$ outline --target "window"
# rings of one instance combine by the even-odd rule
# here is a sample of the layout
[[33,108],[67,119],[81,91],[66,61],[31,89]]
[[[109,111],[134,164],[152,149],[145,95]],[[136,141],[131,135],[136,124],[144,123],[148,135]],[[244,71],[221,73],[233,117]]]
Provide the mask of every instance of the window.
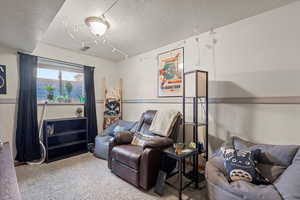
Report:
[[45,61],[40,59],[39,61],[37,73],[37,98],[38,102],[42,102],[47,101],[51,103],[84,103],[85,97],[84,99],[85,94],[84,89],[84,81],[83,68],[79,67],[74,67],[74,66],[63,63],[51,61]]

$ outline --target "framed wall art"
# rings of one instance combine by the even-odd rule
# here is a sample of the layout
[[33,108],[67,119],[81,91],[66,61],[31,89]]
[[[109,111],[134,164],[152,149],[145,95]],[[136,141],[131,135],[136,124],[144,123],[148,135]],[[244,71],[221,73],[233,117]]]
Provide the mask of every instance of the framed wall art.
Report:
[[184,47],[176,49],[170,51],[159,54],[158,57],[158,97],[178,97],[182,96],[184,64]]
[[6,66],[4,65],[0,65],[0,94],[6,94],[7,92],[6,77]]

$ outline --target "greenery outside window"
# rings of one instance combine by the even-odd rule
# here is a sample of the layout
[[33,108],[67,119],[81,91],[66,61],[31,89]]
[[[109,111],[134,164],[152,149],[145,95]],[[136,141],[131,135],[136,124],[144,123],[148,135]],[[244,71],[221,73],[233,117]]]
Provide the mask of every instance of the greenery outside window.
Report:
[[46,100],[50,103],[58,103],[83,104],[85,100],[84,81],[83,67],[75,67],[67,63],[57,62],[46,60],[40,59],[38,64],[37,77],[37,97],[38,103],[44,103]]

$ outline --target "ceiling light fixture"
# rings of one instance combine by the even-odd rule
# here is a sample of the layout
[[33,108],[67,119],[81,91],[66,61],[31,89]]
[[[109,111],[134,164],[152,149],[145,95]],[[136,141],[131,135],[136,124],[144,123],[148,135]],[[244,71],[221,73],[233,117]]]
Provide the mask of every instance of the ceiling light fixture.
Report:
[[85,19],[85,23],[89,28],[89,29],[95,36],[99,37],[105,34],[105,32],[109,29],[110,25],[108,21],[106,20],[104,16],[103,17],[99,17],[91,16],[92,17],[88,17]]
[[[109,28],[110,28],[110,24],[105,17],[106,15],[120,0],[116,0],[99,16],[94,16],[88,17],[84,20],[85,24],[71,24],[67,16],[63,16],[62,19],[62,24],[63,24],[65,28],[67,33],[70,37],[73,40],[81,46],[81,51],[86,51],[95,46],[96,45],[102,44],[111,48],[113,53],[116,53],[120,55],[125,59],[129,57],[127,53],[118,48],[114,46],[110,40],[104,35]],[[81,35],[86,35],[87,31],[93,33],[88,37],[85,38]]]

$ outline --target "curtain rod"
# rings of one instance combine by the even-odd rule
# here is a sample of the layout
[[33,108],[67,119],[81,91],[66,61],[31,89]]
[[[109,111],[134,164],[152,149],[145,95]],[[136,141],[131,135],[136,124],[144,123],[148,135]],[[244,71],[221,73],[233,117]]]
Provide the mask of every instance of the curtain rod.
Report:
[[[54,59],[38,56],[37,55],[38,59],[40,59],[45,61],[49,61],[59,64],[63,64],[72,66],[77,67],[83,68],[85,65],[75,63],[63,61],[61,60]],[[17,54],[25,54],[27,53],[17,52]],[[96,67],[90,66],[91,68],[95,68]],[[33,54],[29,54],[27,55],[31,55]]]

